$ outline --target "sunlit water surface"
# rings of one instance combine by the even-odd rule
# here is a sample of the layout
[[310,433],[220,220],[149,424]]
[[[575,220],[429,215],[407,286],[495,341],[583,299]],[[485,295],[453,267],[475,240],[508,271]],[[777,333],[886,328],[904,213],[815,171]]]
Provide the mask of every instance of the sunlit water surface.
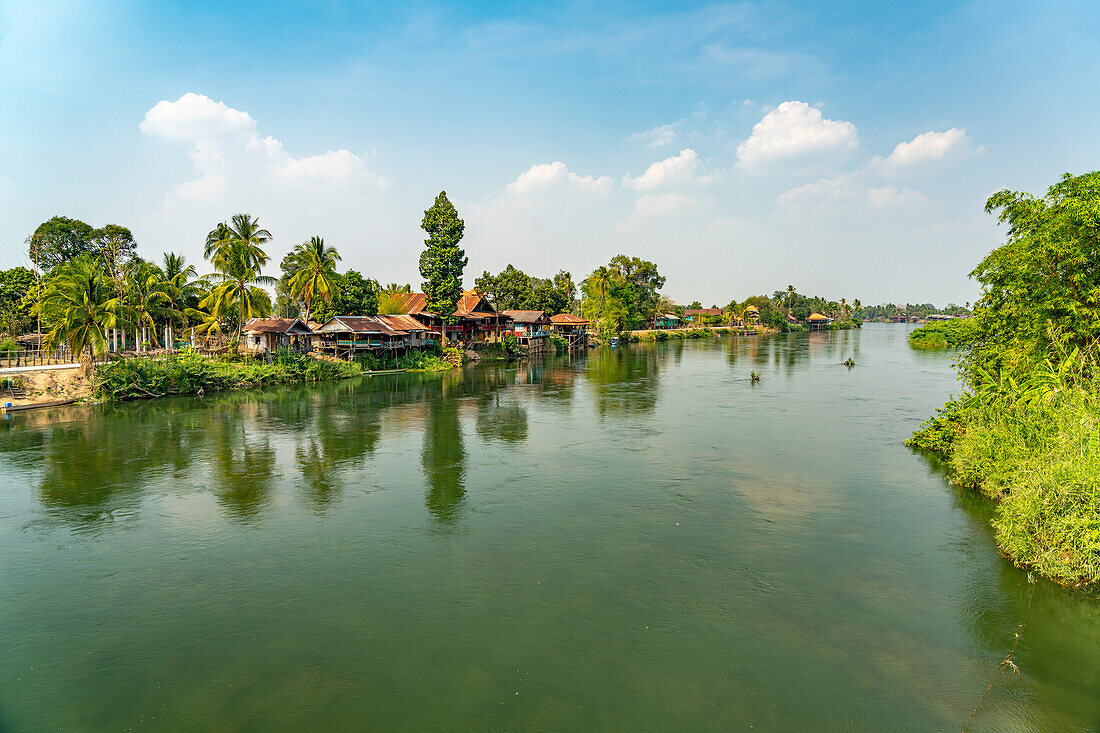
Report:
[[1020,673],[997,678],[970,728],[991,731],[1100,730],[1100,603],[1083,593],[1037,583],[999,557],[990,535],[988,504],[948,487],[937,467],[901,443],[956,387],[946,354],[909,351],[905,326],[868,325],[862,331],[640,345],[529,364],[488,364],[445,375],[393,375],[308,387],[19,414],[7,419],[0,434],[0,729],[5,731],[240,730],[957,730],[970,713],[1031,608],[1015,658]]

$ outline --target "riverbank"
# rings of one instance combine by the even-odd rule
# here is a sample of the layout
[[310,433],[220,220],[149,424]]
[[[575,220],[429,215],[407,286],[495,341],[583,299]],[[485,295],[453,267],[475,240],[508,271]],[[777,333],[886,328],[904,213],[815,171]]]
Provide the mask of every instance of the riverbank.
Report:
[[[79,366],[66,366],[33,367],[0,371],[0,389],[6,390],[0,396],[0,404],[10,402],[15,406],[74,399],[85,399],[92,395],[92,383]],[[12,380],[25,395],[17,398],[6,391],[7,380]]]

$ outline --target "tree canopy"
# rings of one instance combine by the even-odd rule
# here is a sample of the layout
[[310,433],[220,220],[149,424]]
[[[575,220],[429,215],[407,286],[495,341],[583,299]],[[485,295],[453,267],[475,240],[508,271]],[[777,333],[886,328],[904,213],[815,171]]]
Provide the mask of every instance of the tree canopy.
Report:
[[82,221],[61,216],[56,216],[39,225],[26,241],[28,255],[32,262],[37,262],[42,271],[47,272],[84,254],[89,254],[95,257],[107,257],[120,264],[133,256],[136,249],[136,243],[129,229],[120,225],[108,224],[98,229]]
[[499,310],[541,310],[553,315],[571,311],[575,297],[575,288],[570,274],[562,269],[551,279],[532,277],[510,264],[497,276],[486,271],[474,281],[476,288],[490,299]]

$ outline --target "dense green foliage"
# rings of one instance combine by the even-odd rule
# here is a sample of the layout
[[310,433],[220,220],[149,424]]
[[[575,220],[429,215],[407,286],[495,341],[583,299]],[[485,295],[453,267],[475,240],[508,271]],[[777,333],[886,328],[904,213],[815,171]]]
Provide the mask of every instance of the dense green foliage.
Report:
[[910,346],[921,349],[950,348],[961,348],[974,340],[977,333],[977,324],[971,319],[957,319],[948,321],[931,321],[910,332],[908,339]]
[[616,255],[607,266],[598,267],[581,285],[583,297],[582,309],[585,317],[594,323],[600,334],[607,334],[638,329],[644,325],[653,323],[662,303],[662,299],[658,292],[665,282],[654,263],[635,257]]
[[332,302],[340,280],[336,270],[336,265],[341,259],[335,248],[326,245],[322,237],[314,236],[306,242],[301,243],[284,258],[284,265],[289,259],[291,271],[286,280],[286,285],[291,296],[302,302],[304,306],[303,319],[309,321],[316,307],[322,310]]
[[987,256],[972,274],[982,284],[984,293],[975,308],[972,332],[955,336],[961,345],[960,374],[966,388],[963,396],[948,403],[913,436],[908,445],[945,454],[953,482],[978,490],[997,501],[994,525],[999,546],[1015,563],[1066,583],[1100,584],[1100,369],[1097,364],[1100,324],[1100,172],[1077,177],[1066,175],[1041,200],[1024,193],[1001,191],[991,196],[986,208],[1010,225],[1007,242]]
[[251,358],[233,359],[214,359],[190,352],[168,357],[119,359],[101,366],[96,374],[93,389],[94,395],[107,400],[119,400],[160,396],[171,394],[193,394],[271,385],[321,381],[353,377],[362,373],[361,367],[354,363],[319,359],[285,350],[273,352],[271,363]]
[[498,310],[544,310],[549,316],[572,311],[576,290],[569,272],[560,271],[551,279],[531,277],[510,264],[498,275],[493,275],[487,271],[475,280],[475,288],[490,299]]
[[94,258],[107,257],[119,264],[132,257],[136,248],[136,243],[129,229],[118,225],[110,224],[98,229],[82,221],[60,216],[56,216],[41,224],[27,239],[28,256],[42,272],[47,272],[86,253]]
[[462,275],[468,260],[464,251],[458,246],[464,234],[464,221],[458,217],[458,212],[447,197],[446,192],[442,190],[430,208],[425,211],[421,226],[428,236],[424,241],[425,247],[420,256],[419,271],[424,280],[422,284],[426,298],[425,310],[441,317],[446,324],[452,322],[457,303],[462,294]]

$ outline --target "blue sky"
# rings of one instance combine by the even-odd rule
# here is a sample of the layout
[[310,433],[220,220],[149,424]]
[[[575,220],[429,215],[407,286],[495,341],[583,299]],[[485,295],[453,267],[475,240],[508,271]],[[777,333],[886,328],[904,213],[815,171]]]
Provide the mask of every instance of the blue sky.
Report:
[[978,293],[966,275],[1003,234],[981,209],[988,194],[1002,187],[1039,192],[1062,174],[1100,168],[1100,5],[1093,3],[710,3],[472,4],[24,2],[0,2],[0,268],[25,262],[23,240],[38,223],[55,214],[130,226],[147,258],[172,249],[199,260],[203,233],[238,210],[253,213],[274,232],[273,259],[315,233],[341,250],[345,264],[383,281],[418,282],[419,218],[439,190],[446,189],[467,222],[468,279],[511,263],[533,275],[569,269],[577,280],[620,251],[654,260],[669,278],[665,290],[677,300],[720,304],[794,284],[800,291],[872,302],[966,302]]

